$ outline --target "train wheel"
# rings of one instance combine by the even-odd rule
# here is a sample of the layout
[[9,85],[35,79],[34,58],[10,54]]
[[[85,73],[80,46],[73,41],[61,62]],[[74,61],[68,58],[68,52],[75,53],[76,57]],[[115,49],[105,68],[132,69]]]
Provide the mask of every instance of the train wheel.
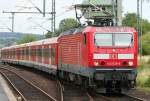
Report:
[[83,81],[82,79],[83,82],[82,81],[83,86],[83,87],[88,88],[89,84],[88,86],[88,79],[87,78],[83,78]]
[[75,81],[75,75],[71,73],[69,73],[69,80],[71,81]]
[[58,78],[64,79],[64,72],[62,71],[58,71]]
[[76,75],[77,84],[82,85],[82,77],[80,75]]

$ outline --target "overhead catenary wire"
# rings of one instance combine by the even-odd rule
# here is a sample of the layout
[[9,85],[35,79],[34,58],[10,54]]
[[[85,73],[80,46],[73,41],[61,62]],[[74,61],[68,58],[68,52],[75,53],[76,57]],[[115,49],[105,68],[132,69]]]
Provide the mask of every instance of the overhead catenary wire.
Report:
[[51,32],[51,31],[47,29],[40,24],[34,21],[29,18],[28,20],[29,20],[36,25],[45,30],[49,32]]
[[41,8],[38,8],[31,0],[27,0],[40,12],[40,13],[44,13],[39,9]]

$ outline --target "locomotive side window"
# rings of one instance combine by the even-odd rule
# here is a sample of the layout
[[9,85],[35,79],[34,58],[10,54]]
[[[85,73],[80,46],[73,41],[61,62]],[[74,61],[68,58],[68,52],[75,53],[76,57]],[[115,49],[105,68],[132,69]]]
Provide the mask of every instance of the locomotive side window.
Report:
[[84,40],[83,38],[84,44],[85,46],[86,44],[86,40],[87,42],[86,36],[86,32],[84,35]]

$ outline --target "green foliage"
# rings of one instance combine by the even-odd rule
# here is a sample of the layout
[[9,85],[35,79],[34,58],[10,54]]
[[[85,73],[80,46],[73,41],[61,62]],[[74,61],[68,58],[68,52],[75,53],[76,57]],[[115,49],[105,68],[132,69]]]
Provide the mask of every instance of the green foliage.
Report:
[[150,53],[150,33],[148,33],[142,36],[142,47],[143,55],[149,55]]
[[147,80],[146,80],[144,84],[146,87],[150,87],[150,75]]
[[[128,26],[136,28],[137,26],[137,15],[134,13],[127,13],[123,19],[122,23],[124,26]],[[148,20],[144,19],[142,19],[142,33],[144,34],[150,31],[150,22],[149,24]]]
[[48,32],[45,34],[45,38],[51,38],[53,36],[53,32]]
[[66,18],[68,19],[64,19],[60,21],[59,25],[59,29],[56,29],[54,33],[52,32],[47,32],[45,36],[47,38],[56,37],[54,36],[59,36],[60,33],[67,30],[74,28],[76,28],[80,25],[79,24],[75,19],[71,18]]
[[125,13],[125,17],[122,22],[122,23],[124,26],[128,26],[136,28],[136,24],[137,20],[136,19],[137,17],[135,13],[127,13],[126,15]]
[[25,36],[20,40],[16,42],[18,43],[16,44],[21,44],[30,42],[34,41],[38,40],[37,39],[36,35],[31,34],[33,35],[30,34]]
[[[0,32],[0,48],[9,46],[14,45],[15,45],[17,41],[21,39],[28,34],[24,33],[20,33],[10,32]],[[43,39],[43,36],[41,35],[36,35],[36,37],[39,41],[39,39]]]
[[70,29],[75,28],[79,26],[79,24],[76,20],[71,18],[66,18],[68,19],[64,19],[60,21],[59,26],[59,30],[62,32]]
[[150,22],[149,24],[148,20],[143,19],[142,22],[142,33],[145,34],[148,32],[150,32]]
[[62,32],[58,29],[56,29],[54,33],[52,32],[48,32],[45,34],[45,38],[49,38],[59,36],[59,34]]
[[145,64],[141,65],[138,69],[137,82],[137,86],[140,87],[150,87],[150,65],[148,64]]

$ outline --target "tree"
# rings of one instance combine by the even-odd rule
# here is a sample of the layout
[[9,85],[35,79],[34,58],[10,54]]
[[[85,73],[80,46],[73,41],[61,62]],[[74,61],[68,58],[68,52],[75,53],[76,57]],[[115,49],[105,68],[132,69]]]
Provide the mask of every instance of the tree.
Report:
[[136,28],[137,20],[136,19],[137,17],[135,13],[129,13],[125,14],[125,18],[124,16],[122,23],[124,26],[128,26]]
[[45,38],[51,38],[53,36],[53,32],[48,31],[45,35]]
[[66,18],[68,19],[64,19],[60,21],[59,26],[59,30],[62,32],[73,28],[77,28],[79,25],[79,24],[75,19],[71,18]]
[[30,35],[25,35],[21,40],[17,41],[17,44],[21,44],[30,42],[34,41],[38,40],[37,39],[36,35],[32,35],[34,34]]
[[59,34],[62,32],[58,29],[56,29],[54,33],[49,31],[49,33],[48,31],[45,35],[45,38],[49,38],[59,36]]
[[71,18],[67,18],[62,20],[61,20],[59,24],[59,29],[56,29],[54,33],[52,32],[47,32],[45,36],[47,38],[56,37],[54,36],[59,36],[60,33],[67,30],[71,29],[76,28],[80,25],[79,24],[75,19]]
[[[128,26],[136,28],[137,26],[137,15],[134,13],[129,13],[125,14],[125,18],[124,16],[122,23],[124,26]],[[148,20],[144,19],[142,19],[142,33],[144,34],[150,31],[150,22],[149,24]]]
[[148,33],[142,36],[142,49],[143,55],[150,55],[150,33]]

